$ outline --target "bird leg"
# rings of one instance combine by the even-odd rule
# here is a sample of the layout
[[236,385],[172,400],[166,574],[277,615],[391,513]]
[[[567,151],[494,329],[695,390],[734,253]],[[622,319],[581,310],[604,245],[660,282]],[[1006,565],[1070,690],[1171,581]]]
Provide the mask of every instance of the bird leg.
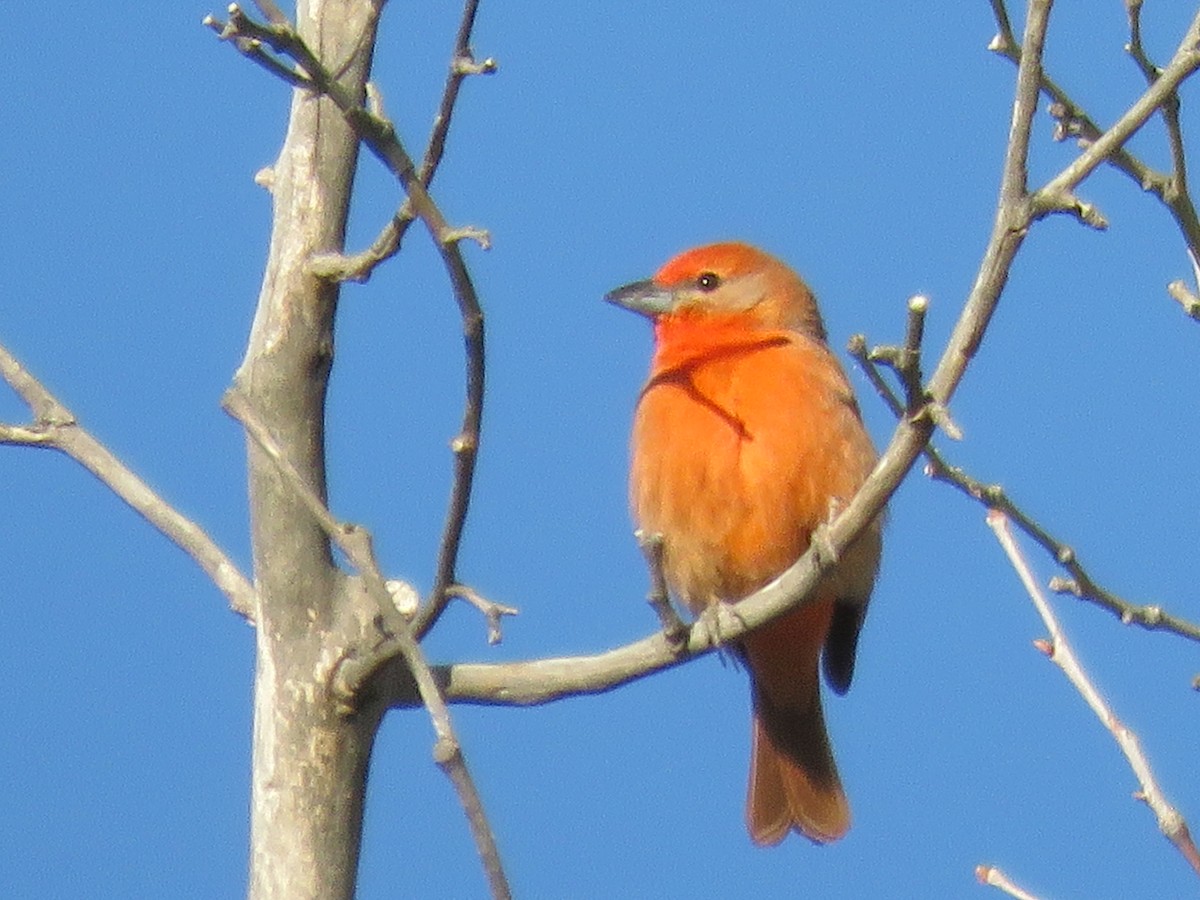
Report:
[[675,610],[671,603],[663,569],[663,536],[659,533],[648,534],[640,529],[634,533],[646,561],[650,577],[650,588],[647,594],[647,601],[659,618],[663,634],[669,645],[674,648],[680,648],[685,645],[688,629]]
[[835,567],[840,560],[840,554],[834,545],[829,533],[829,526],[838,516],[842,511],[845,505],[841,499],[837,496],[829,498],[827,516],[825,521],[817,525],[810,537],[810,544],[815,550],[818,566],[823,569]]

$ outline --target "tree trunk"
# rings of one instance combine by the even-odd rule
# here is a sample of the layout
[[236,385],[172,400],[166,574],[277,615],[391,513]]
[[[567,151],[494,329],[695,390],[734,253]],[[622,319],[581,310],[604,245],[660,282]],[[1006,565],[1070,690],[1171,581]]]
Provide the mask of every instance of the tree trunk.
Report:
[[[354,895],[366,774],[378,712],[345,716],[328,690],[328,676],[337,659],[338,596],[343,580],[333,561],[327,538],[264,452],[250,440],[248,454],[252,540],[257,601],[257,660],[255,685],[249,897],[254,898],[349,898]],[[290,460],[321,496],[325,497],[324,408],[333,352],[333,329],[338,287],[310,276],[306,266],[313,252],[341,251],[359,143],[332,102],[296,90],[284,147],[268,181],[274,203],[274,221],[267,265],[247,352],[234,383]],[[300,0],[296,25],[307,43],[346,87],[361,97],[369,73],[379,9],[371,0]]]

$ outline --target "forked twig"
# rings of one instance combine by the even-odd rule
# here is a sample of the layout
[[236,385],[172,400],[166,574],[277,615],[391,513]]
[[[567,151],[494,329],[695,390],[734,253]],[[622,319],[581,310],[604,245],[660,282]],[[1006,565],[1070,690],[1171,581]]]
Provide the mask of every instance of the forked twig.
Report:
[[[418,168],[400,140],[392,123],[376,113],[340,84],[290,23],[264,25],[251,21],[236,4],[230,4],[228,23],[210,22],[223,39],[231,40],[242,53],[246,40],[270,47],[275,53],[294,60],[307,88],[332,100],[361,141],[401,182],[415,215],[425,224],[441,255],[460,312],[466,356],[465,398],[462,425],[450,445],[454,455],[454,477],[430,596],[413,622],[413,636],[419,641],[442,614],[449,599],[446,589],[457,581],[457,558],[469,505],[480,440],[484,397],[485,362],[484,315],[459,242],[472,239],[487,247],[487,233],[474,227],[451,227],[429,193]],[[470,35],[477,0],[468,0],[458,38],[464,46]],[[383,665],[394,653],[394,648],[382,647],[376,664]],[[461,73],[451,73],[452,79],[468,72],[470,67],[460,65]],[[449,102],[456,96],[456,84]]]
[[[1050,585],[1053,591],[1069,594],[1102,607],[1117,616],[1124,625],[1135,624],[1147,630],[1167,631],[1191,640],[1200,641],[1200,625],[1167,612],[1157,604],[1135,604],[1119,596],[1096,581],[1071,547],[1058,539],[1013,501],[1000,485],[981,481],[946,460],[939,449],[931,443],[922,450],[927,460],[925,474],[935,480],[948,483],[987,508],[1001,510],[1024,532],[1050,554],[1067,572],[1070,577],[1052,579]],[[868,351],[865,337],[856,334],[849,343],[848,350],[888,408],[898,419],[906,415],[904,403],[882,376],[875,361],[877,353]]]
[[491,601],[469,586],[460,584],[453,584],[447,587],[447,594],[452,597],[460,598],[476,608],[479,612],[483,614],[488,625],[488,643],[494,645],[502,642],[502,617],[507,616],[515,616],[519,614],[519,610],[515,607]]
[[[426,188],[430,186],[442,159],[456,104],[463,83],[470,75],[491,74],[498,70],[498,64],[491,56],[480,62],[475,61],[470,45],[479,0],[468,0],[464,8],[445,85],[418,174],[419,180]],[[408,229],[416,218],[411,201],[406,198],[400,208],[384,227],[370,247],[356,255],[324,254],[313,258],[309,263],[314,274],[336,280],[366,282],[377,266],[397,253]],[[381,109],[374,109],[377,116],[382,114]]]

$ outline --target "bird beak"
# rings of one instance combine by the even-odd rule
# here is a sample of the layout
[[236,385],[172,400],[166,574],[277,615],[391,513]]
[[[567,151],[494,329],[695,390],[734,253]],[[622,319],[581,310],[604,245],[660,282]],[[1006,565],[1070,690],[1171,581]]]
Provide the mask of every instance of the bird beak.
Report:
[[651,280],[647,280],[629,284],[618,288],[605,295],[605,300],[615,305],[651,318],[671,312],[676,298],[671,290],[662,287]]

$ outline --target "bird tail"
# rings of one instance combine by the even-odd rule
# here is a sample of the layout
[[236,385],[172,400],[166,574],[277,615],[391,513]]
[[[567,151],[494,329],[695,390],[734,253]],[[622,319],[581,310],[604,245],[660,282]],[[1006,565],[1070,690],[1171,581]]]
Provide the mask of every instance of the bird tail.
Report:
[[[821,844],[842,838],[850,826],[850,809],[836,767],[824,721],[819,688],[818,661],[833,605],[815,604],[798,611],[749,636],[744,644],[753,674],[754,705],[752,753],[746,814],[751,840],[760,845],[778,844],[792,829]],[[790,672],[781,671],[771,647],[790,643]]]
[[765,712],[760,698],[753,717],[753,743],[746,816],[751,839],[758,845],[777,845],[793,828],[816,843],[827,843],[843,837],[851,824],[849,806],[838,775],[826,734],[819,697],[815,697],[809,710],[797,715],[793,710]]

